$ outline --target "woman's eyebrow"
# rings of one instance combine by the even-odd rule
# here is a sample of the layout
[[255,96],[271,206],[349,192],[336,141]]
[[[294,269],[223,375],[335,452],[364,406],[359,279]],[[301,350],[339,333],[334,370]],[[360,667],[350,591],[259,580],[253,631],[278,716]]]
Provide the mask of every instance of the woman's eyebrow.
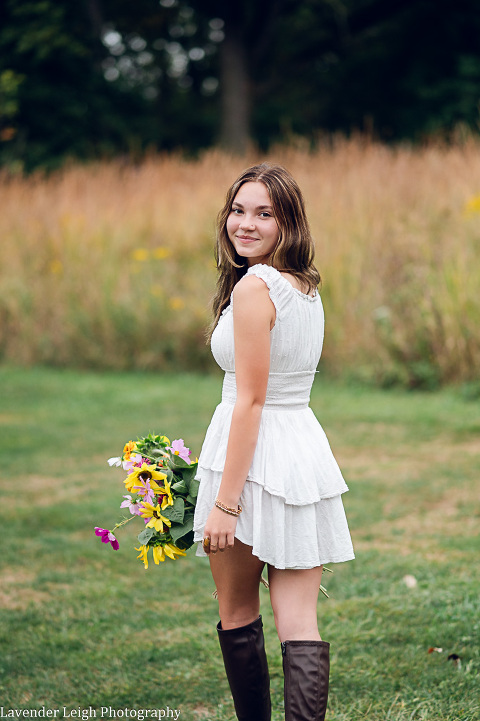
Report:
[[[272,206],[270,205],[260,205],[255,208],[257,210],[269,209],[272,210]],[[235,205],[241,208],[245,207],[240,203],[236,201],[233,201],[232,205]]]

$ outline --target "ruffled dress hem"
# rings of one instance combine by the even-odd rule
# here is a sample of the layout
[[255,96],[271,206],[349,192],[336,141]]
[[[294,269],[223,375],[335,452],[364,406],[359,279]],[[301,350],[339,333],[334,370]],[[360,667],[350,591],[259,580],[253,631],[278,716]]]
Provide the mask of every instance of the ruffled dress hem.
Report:
[[[272,495],[257,483],[247,480],[240,498],[243,510],[238,518],[235,536],[238,540],[252,548],[252,553],[262,561],[278,569],[307,569],[330,563],[344,562],[355,558],[342,500],[339,494],[312,504],[302,506],[287,504],[280,497]],[[200,469],[199,477],[203,491],[199,498],[195,515],[194,540],[197,544],[196,556],[206,556],[202,546],[204,526],[218,494],[222,473],[206,469]]]

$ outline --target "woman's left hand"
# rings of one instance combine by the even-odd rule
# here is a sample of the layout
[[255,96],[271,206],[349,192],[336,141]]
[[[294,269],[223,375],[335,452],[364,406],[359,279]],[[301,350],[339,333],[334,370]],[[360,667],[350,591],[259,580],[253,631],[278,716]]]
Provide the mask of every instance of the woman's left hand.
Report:
[[[226,513],[215,506],[210,513],[205,526],[203,547],[207,555],[233,547],[234,544],[235,532],[237,521],[237,517]],[[205,541],[209,538],[209,542]]]

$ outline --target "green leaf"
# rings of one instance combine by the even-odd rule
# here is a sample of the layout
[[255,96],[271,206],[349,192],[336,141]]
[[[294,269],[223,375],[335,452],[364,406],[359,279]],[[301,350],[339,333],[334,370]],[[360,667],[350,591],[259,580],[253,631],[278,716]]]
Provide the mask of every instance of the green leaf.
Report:
[[172,485],[171,488],[176,494],[180,494],[184,495],[188,494],[188,489],[186,484],[184,480],[180,480]]
[[176,498],[172,506],[167,507],[162,511],[162,515],[171,520],[172,524],[180,524],[184,521],[185,508],[185,504],[183,498]]
[[145,528],[138,536],[138,541],[143,545],[147,545],[155,533],[155,529],[153,528]]
[[169,464],[172,469],[181,469],[181,470],[190,468],[190,464],[188,463],[184,460],[178,455],[172,454],[170,457]]
[[[171,528],[171,534],[173,542],[184,550],[190,547],[193,543],[193,516],[190,516],[184,524],[177,526]],[[178,543],[181,538],[184,546],[180,546]],[[190,539],[191,534],[191,540],[189,540],[189,545],[185,545],[188,537]]]
[[[162,440],[162,436],[161,436],[157,434],[150,433],[145,437],[144,441],[152,445],[159,446],[165,448],[168,444],[167,442]],[[143,439],[137,439],[140,441]]]
[[197,497],[200,483],[199,480],[193,479],[192,479],[189,484],[189,494],[188,498],[194,499],[193,501],[193,505],[195,505],[195,501]]
[[177,544],[176,544],[179,549],[182,550],[188,550],[194,543],[194,534],[193,530],[181,538],[179,540]]
[[190,468],[190,467],[186,469],[181,469],[181,474],[186,483],[188,484],[194,479],[196,472],[196,468]]

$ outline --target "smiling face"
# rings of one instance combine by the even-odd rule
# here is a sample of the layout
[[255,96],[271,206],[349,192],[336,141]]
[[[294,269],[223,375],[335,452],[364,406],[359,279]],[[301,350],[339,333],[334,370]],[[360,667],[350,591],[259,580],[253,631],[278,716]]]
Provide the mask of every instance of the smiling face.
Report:
[[248,266],[252,266],[258,263],[266,263],[277,245],[280,233],[279,228],[273,214],[272,204],[266,186],[261,182],[246,182],[239,189],[233,201],[226,225],[227,234],[238,255],[247,259]]

